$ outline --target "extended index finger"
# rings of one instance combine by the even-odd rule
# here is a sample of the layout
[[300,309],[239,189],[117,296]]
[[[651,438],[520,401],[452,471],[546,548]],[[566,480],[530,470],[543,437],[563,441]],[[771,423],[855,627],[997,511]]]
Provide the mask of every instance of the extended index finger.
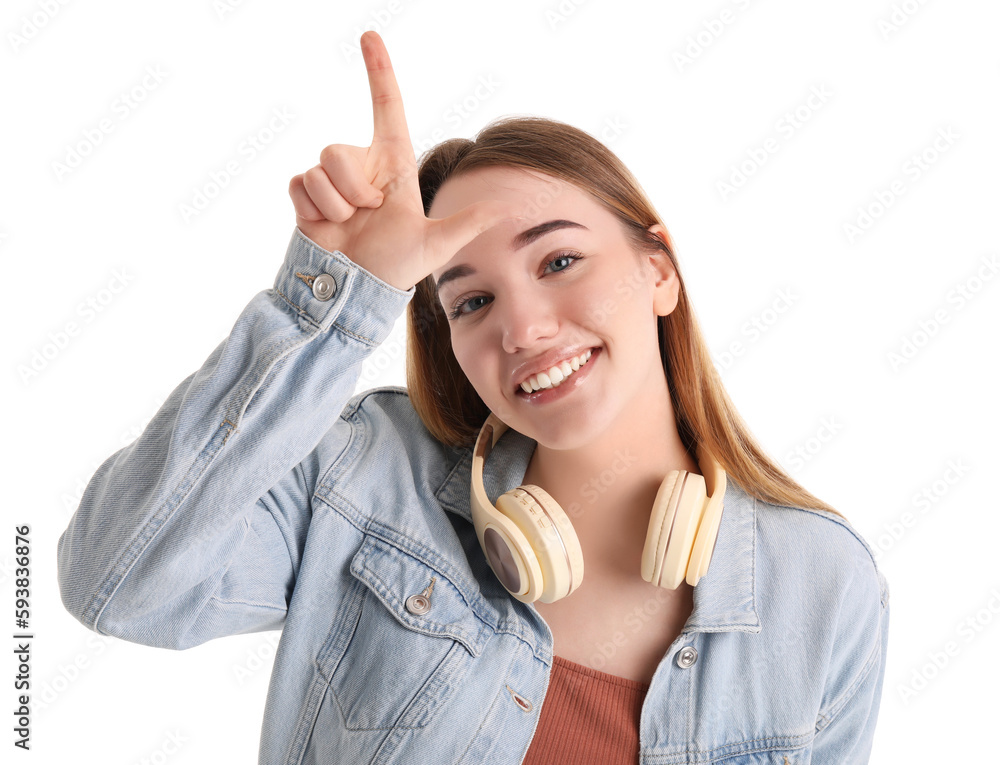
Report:
[[374,138],[410,141],[404,113],[402,99],[387,50],[381,38],[376,32],[369,30],[360,37],[362,51],[368,73],[373,106],[374,128]]

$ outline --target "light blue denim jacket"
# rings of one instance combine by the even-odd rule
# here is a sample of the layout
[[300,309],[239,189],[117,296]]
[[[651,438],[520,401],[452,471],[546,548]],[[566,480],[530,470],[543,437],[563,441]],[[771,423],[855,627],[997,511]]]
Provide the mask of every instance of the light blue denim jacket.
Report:
[[[174,390],[138,439],[108,458],[95,473],[58,545],[59,582],[65,607],[96,632],[152,646],[184,649],[224,635],[283,629],[267,696],[260,745],[260,763],[464,763],[520,763],[535,733],[552,669],[553,635],[534,607],[510,597],[489,568],[470,519],[470,450],[446,447],[429,436],[402,387],[386,386],[352,396],[364,360],[384,341],[415,292],[395,289],[339,253],[324,250],[295,229],[273,289],[257,293],[204,365]],[[709,572],[695,589],[693,614],[656,669],[639,719],[641,763],[816,764],[867,763],[883,684],[889,608],[887,586],[863,540],[839,516],[756,501],[729,479],[718,542]],[[486,461],[485,486],[491,501],[521,482],[536,442],[510,429]],[[422,614],[405,603],[433,581],[430,610]],[[309,286],[323,272],[334,277],[332,297]]]

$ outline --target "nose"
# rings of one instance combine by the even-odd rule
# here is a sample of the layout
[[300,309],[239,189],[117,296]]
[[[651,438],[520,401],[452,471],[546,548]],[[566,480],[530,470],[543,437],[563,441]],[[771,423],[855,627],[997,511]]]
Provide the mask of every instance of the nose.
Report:
[[558,318],[553,303],[535,290],[511,297],[508,293],[502,310],[498,312],[501,324],[502,344],[505,351],[512,354],[519,350],[531,347],[541,340],[555,336],[558,331]]

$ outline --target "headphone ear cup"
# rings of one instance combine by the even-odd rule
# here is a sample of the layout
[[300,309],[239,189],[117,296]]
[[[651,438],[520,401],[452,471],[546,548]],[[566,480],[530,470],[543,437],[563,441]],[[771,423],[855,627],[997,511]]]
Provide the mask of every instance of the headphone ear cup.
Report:
[[501,495],[497,502],[497,509],[513,522],[524,535],[530,548],[523,552],[524,557],[536,562],[541,574],[541,582],[529,587],[529,593],[535,595],[525,602],[537,599],[545,603],[551,603],[572,593],[582,581],[584,572],[583,554],[578,538],[568,517],[556,501],[544,490],[537,486],[528,484]]
[[711,498],[706,504],[694,543],[686,577],[687,583],[695,587],[701,578],[707,574],[717,543],[723,512],[724,501],[727,485],[727,476],[721,465],[706,449],[702,443],[698,445],[698,459],[705,481],[706,491],[711,492]]
[[718,503],[707,509],[698,530],[687,571],[686,580],[691,586],[696,586],[702,577],[706,574],[718,540],[718,534],[721,523],[722,511],[722,503]]
[[502,585],[511,595],[523,602],[530,602],[537,599],[542,581],[542,573],[530,544],[519,526],[500,509],[491,505],[487,507],[479,506],[474,513],[476,532],[488,563]]
[[641,574],[644,580],[653,584],[659,586],[664,559],[676,508],[677,495],[673,492],[682,471],[670,471],[663,480],[657,492],[651,512],[641,562]]
[[707,501],[707,492],[704,477],[699,474],[686,472],[683,484],[679,489],[680,493],[672,532],[668,544],[663,566],[662,586],[675,589],[684,581],[698,529]]
[[675,590],[685,578],[692,549],[707,497],[705,482],[702,475],[681,470],[668,473],[658,491],[651,514],[642,559],[642,577],[652,584]]

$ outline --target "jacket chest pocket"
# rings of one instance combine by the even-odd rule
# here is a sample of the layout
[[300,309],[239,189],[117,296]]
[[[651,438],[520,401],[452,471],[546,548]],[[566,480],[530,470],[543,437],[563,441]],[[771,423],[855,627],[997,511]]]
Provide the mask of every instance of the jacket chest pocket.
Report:
[[[328,683],[327,703],[335,703],[348,730],[371,730],[397,727],[418,728],[426,726],[436,711],[451,698],[493,631],[476,617],[458,587],[437,569],[384,539],[368,536],[353,558],[350,569],[356,581],[337,616],[337,621],[317,658],[318,670]],[[423,600],[410,597],[429,590],[431,594]]]

